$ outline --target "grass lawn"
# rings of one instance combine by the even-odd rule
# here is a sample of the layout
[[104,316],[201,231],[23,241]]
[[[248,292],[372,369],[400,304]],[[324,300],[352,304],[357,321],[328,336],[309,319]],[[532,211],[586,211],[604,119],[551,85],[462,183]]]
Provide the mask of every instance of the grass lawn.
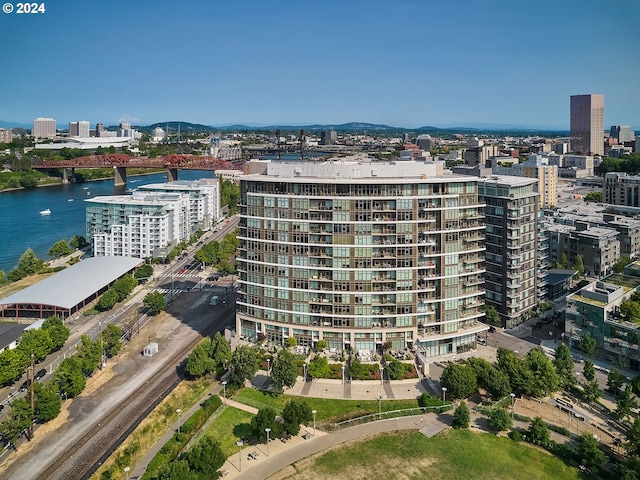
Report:
[[415,431],[382,435],[368,440],[351,443],[297,463],[288,469],[289,474],[277,473],[277,479],[298,480],[313,478],[362,480],[371,478],[373,472],[384,472],[384,480],[421,480],[427,478],[431,480],[471,479],[494,480],[523,478],[541,480],[587,479],[578,469],[571,468],[549,454],[526,444],[513,442],[508,438],[462,431],[451,430],[430,439]]
[[206,435],[214,438],[220,445],[225,455],[230,456],[239,451],[236,442],[241,437],[251,438],[251,430],[250,423],[253,415],[245,411],[223,405],[219,407],[224,409],[222,412],[210,425]]
[[[322,420],[347,417],[351,418],[357,414],[364,415],[378,413],[378,401],[374,399],[370,400],[349,400],[327,399],[286,395],[277,395],[245,387],[234,396],[234,400],[259,409],[269,406],[279,413],[290,399],[303,399],[312,410],[317,410],[317,420]],[[417,400],[383,400],[380,407],[383,412],[402,409],[415,408],[419,406]]]

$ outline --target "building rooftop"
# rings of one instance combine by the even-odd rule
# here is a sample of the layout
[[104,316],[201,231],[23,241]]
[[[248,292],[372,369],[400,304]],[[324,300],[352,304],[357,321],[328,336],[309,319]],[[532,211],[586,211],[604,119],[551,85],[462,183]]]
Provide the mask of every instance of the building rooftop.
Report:
[[130,195],[97,196],[90,199],[86,199],[84,202],[102,204],[118,204],[141,205],[154,205],[159,206],[166,205],[179,200],[182,194],[178,193],[136,190]]
[[63,309],[71,309],[107,286],[112,282],[141,264],[144,260],[128,257],[93,257],[81,261],[39,282],[5,298],[0,300],[0,308],[18,304],[33,304],[59,307]]
[[534,178],[516,176],[504,175],[493,175],[486,178],[481,178],[480,183],[490,184],[494,184],[497,186],[511,186],[509,187],[525,186],[538,183],[538,179]]

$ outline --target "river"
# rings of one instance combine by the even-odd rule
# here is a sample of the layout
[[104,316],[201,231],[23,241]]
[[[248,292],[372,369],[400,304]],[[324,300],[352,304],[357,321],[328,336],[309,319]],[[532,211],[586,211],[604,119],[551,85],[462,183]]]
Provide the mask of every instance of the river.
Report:
[[[127,188],[134,188],[145,184],[166,182],[166,172],[149,175],[128,177],[126,187],[114,187],[112,179],[78,184],[60,185],[0,193],[0,269],[7,273],[14,268],[23,252],[28,248],[32,248],[38,257],[45,260],[49,259],[48,251],[53,244],[62,239],[68,240],[75,235],[86,236],[85,225],[85,200],[97,196],[123,194]],[[182,180],[190,180],[213,177],[213,171],[201,171],[181,170],[178,177]],[[41,215],[40,211],[51,209],[51,215]]]

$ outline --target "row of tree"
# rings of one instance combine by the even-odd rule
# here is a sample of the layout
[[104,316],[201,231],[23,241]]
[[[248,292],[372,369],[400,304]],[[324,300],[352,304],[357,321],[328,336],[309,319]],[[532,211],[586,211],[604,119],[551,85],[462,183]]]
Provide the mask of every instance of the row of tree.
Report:
[[15,447],[16,442],[22,432],[27,431],[27,437],[30,441],[29,433],[34,423],[45,423],[57,417],[60,413],[62,397],[71,398],[80,394],[86,385],[86,377],[91,375],[94,370],[100,366],[103,360],[103,356],[112,357],[118,353],[121,347],[120,339],[123,332],[116,326],[109,325],[103,330],[101,338],[92,342],[88,336],[82,336],[76,355],[67,358],[59,365],[54,374],[52,381],[44,385],[38,382],[34,382],[33,389],[29,388],[26,397],[14,400],[6,418],[0,425],[0,436]]
[[213,339],[207,337],[193,349],[187,360],[185,368],[188,375],[194,378],[198,378],[221,369],[226,369],[232,357],[231,349],[228,342],[218,331]]
[[23,333],[16,348],[14,349],[8,349],[0,353],[0,385],[4,386],[14,383],[23,376],[31,362],[31,355],[34,354],[34,361],[37,363],[45,359],[50,353],[58,350],[63,347],[70,334],[69,330],[63,323],[62,317],[53,316],[45,320],[41,328],[29,330]]
[[113,308],[115,304],[127,298],[127,297],[134,289],[138,283],[132,274],[128,274],[115,281],[111,287],[104,293],[100,297],[96,305],[96,309],[100,311],[107,311]]
[[194,254],[195,259],[207,265],[215,265],[218,271],[223,274],[231,273],[236,271],[231,262],[232,258],[239,246],[239,241],[235,234],[227,234],[221,242],[213,241],[206,243],[198,250]]

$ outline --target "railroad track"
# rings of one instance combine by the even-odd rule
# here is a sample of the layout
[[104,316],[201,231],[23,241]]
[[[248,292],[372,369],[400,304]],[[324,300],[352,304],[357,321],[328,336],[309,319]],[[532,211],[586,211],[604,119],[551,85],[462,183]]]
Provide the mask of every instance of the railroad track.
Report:
[[[39,478],[43,480],[58,480],[63,478],[67,480],[87,480],[141,422],[178,384],[182,380],[184,371],[183,361],[193,348],[201,341],[203,337],[197,337],[178,352],[174,353],[166,363],[166,367],[161,369],[144,384],[140,385],[126,400],[105,413],[96,426],[80,437],[68,448],[66,453],[55,459],[46,469]],[[232,307],[227,309],[223,317],[206,331],[205,336],[215,332],[220,325],[224,325],[228,314],[233,311]],[[179,365],[178,369],[173,367]]]

